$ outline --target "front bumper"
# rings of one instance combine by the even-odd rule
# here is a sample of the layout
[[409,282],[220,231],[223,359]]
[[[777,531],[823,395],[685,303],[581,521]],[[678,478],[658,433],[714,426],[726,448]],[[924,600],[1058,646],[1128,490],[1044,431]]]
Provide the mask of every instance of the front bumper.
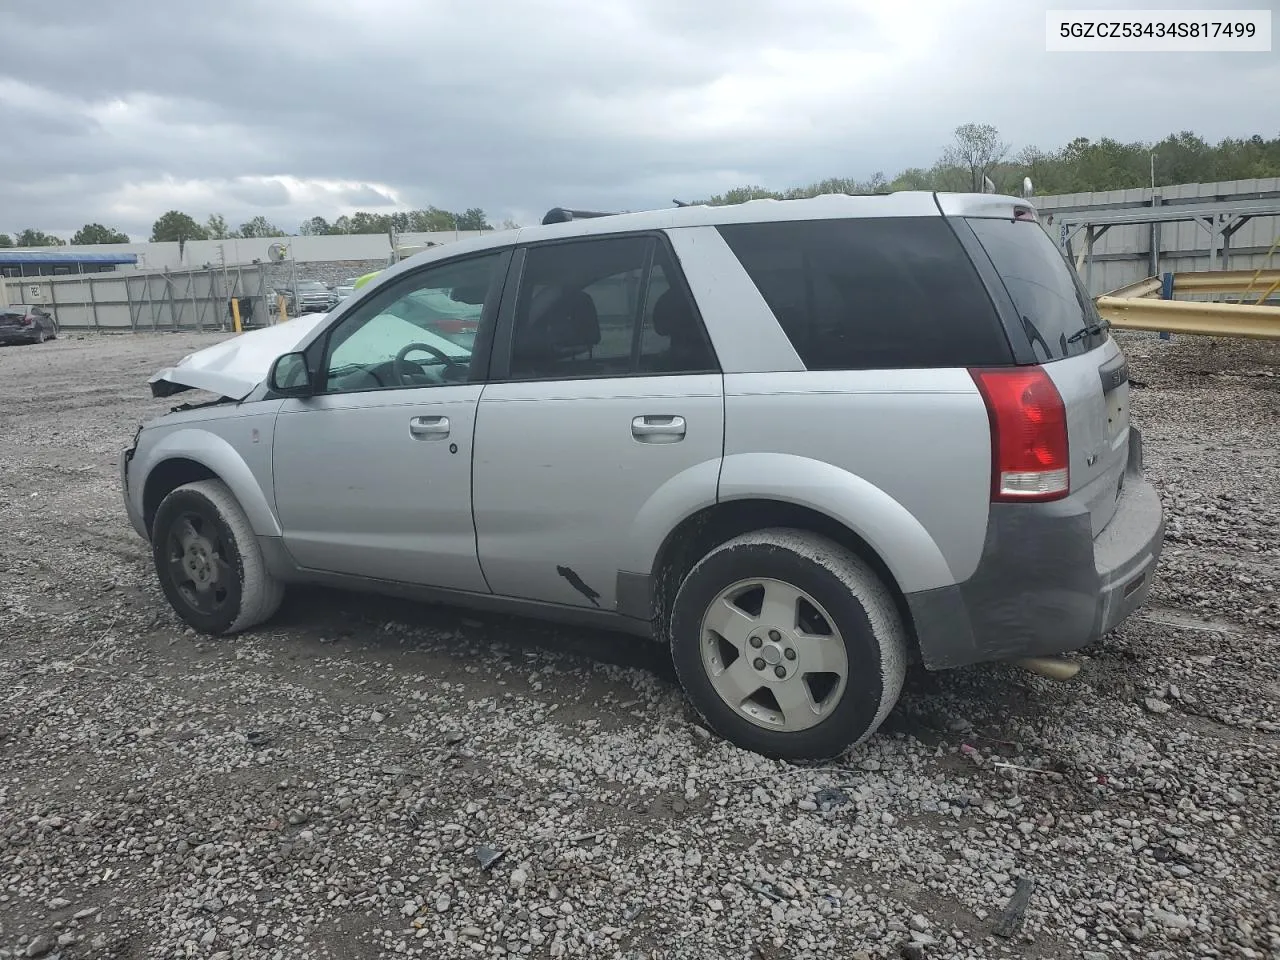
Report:
[[1157,490],[1142,477],[1141,434],[1133,428],[1126,478],[1113,519],[1094,539],[1088,509],[1071,498],[1047,504],[992,504],[983,554],[976,573],[964,583],[906,596],[926,668],[935,669],[1074,651],[1095,641],[1139,608],[1149,593],[1163,544],[1165,521]]
[[136,447],[130,446],[123,449],[119,457],[119,468],[121,491],[127,516],[135,531],[145,540],[149,540],[149,535],[141,510],[141,491],[131,491],[129,471]]

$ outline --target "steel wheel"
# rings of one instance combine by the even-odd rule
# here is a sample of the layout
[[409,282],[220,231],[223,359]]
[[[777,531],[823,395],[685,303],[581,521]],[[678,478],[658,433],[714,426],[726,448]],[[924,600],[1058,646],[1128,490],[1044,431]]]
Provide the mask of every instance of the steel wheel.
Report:
[[171,526],[165,543],[166,571],[179,596],[194,610],[205,615],[219,614],[231,598],[231,580],[235,575],[228,557],[228,552],[215,518],[197,510],[188,509],[182,512]]
[[786,732],[805,730],[823,721],[840,702],[848,680],[849,664],[844,640],[828,612],[806,591],[777,579],[761,578],[736,582],[718,594],[702,618],[700,644],[703,665],[717,694],[743,718],[762,728]]

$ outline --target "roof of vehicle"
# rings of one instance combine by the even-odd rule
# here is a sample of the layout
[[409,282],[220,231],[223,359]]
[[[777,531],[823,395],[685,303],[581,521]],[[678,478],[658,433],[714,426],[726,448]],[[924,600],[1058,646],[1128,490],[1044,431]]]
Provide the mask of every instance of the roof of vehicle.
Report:
[[731,205],[691,205],[630,213],[589,215],[582,218],[497,232],[433,247],[404,260],[386,272],[392,277],[407,265],[414,266],[470,252],[523,243],[583,236],[741,223],[819,219],[887,217],[954,216],[1012,218],[1016,209],[1035,211],[1030,200],[993,194],[937,193],[929,191],[902,191],[888,194],[868,195],[833,194],[793,200],[758,199]]

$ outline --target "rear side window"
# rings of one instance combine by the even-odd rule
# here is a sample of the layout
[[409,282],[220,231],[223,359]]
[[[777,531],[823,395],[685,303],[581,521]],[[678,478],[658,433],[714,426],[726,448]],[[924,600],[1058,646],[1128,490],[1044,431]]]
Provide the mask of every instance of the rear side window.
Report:
[[814,220],[722,225],[718,229],[759,290],[809,371],[1002,365],[1012,363],[1011,347],[989,296],[957,238],[942,217]]
[[1108,336],[1094,306],[1072,268],[1038,222],[973,218],[967,220],[1001,278],[1018,314],[1037,361],[1046,362],[1086,353],[1103,343]]

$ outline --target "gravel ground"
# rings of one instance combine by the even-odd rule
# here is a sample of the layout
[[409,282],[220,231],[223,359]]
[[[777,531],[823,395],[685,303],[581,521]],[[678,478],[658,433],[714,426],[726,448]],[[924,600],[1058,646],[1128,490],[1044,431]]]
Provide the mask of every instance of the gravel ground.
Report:
[[[1057,684],[999,664],[934,675],[916,672],[882,733],[832,767],[788,767],[726,746],[692,722],[662,651],[630,639],[367,598],[295,590],[271,627],[231,641],[208,641],[184,629],[170,611],[118,500],[115,454],[139,421],[168,406],[147,396],[146,376],[216,336],[141,335],[78,339],[0,350],[0,865],[0,957],[201,958],[564,956],[640,958],[969,957],[1280,957],[1280,503],[1280,356],[1273,345],[1125,336],[1135,378],[1134,408],[1171,521],[1162,576],[1142,613],[1089,651],[1077,681]],[[999,937],[1000,920],[1030,892],[1021,928]]]

